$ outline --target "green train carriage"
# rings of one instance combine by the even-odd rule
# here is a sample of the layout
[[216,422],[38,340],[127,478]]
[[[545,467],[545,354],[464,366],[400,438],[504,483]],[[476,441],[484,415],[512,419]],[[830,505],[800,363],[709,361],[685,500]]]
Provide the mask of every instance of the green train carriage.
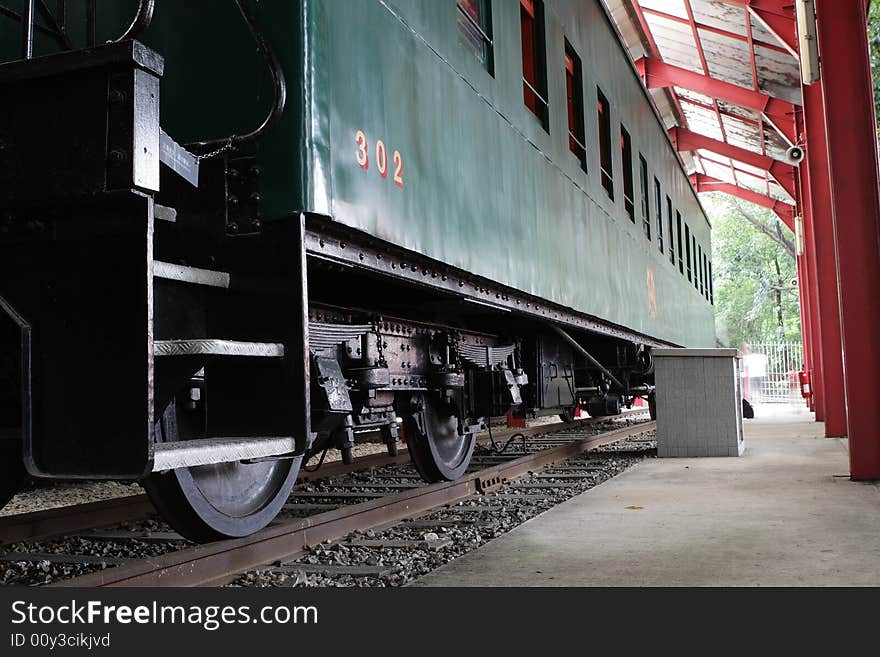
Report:
[[304,459],[335,446],[349,459],[356,434],[376,431],[395,449],[401,421],[414,462],[426,480],[455,479],[468,466],[476,432],[489,415],[572,412],[579,404],[595,415],[611,414],[653,390],[650,348],[659,345],[711,346],[714,342],[709,224],[602,3],[570,0],[419,1],[364,0],[104,2],[90,16],[87,2],[37,16],[33,59],[22,59],[21,21],[0,18],[0,83],[8,100],[0,110],[0,202],[3,212],[0,275],[4,448],[9,496],[24,466],[34,477],[142,480],[158,509],[180,532],[199,540],[248,534],[267,524],[283,504]]

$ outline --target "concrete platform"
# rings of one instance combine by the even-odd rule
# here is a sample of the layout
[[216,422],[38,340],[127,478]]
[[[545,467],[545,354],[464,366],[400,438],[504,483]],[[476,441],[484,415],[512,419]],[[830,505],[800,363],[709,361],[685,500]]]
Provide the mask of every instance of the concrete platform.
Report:
[[848,457],[845,440],[823,438],[823,429],[805,409],[757,407],[755,420],[746,421],[746,454],[739,458],[652,459],[557,507],[415,582],[415,586],[835,586],[880,585],[880,487],[848,480]]

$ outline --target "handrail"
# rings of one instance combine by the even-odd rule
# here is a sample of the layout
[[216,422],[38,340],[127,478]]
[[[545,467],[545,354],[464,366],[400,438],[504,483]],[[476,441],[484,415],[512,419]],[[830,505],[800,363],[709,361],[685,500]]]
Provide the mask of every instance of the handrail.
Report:
[[264,34],[257,23],[249,0],[235,0],[244,19],[269,69],[272,77],[274,89],[274,101],[271,110],[260,126],[245,135],[232,135],[226,138],[200,142],[195,145],[202,149],[207,147],[220,146],[216,151],[201,156],[201,159],[216,156],[234,147],[257,140],[274,127],[280,119],[286,106],[287,90],[285,77],[280,63]]
[[23,0],[23,6],[21,18],[22,22],[22,36],[21,59],[31,59],[33,55],[34,33],[34,22],[35,0]]
[[535,95],[541,102],[545,107],[549,107],[549,102],[541,95],[539,91],[532,86],[524,77],[523,82]]
[[155,0],[141,0],[138,9],[137,13],[131,24],[123,35],[116,39],[116,43],[129,39],[136,39],[147,29],[152,21],[155,8]]

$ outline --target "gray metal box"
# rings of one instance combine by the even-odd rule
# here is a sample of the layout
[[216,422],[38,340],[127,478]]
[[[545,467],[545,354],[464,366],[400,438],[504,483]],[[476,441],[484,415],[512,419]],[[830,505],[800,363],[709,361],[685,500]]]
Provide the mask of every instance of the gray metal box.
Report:
[[654,349],[657,416],[657,444],[660,457],[741,456],[744,450],[742,415],[741,362],[739,351],[735,349]]

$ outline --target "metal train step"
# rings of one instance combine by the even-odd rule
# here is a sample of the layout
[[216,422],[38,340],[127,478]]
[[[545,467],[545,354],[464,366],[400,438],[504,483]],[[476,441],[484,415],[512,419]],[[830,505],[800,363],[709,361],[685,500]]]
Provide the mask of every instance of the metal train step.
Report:
[[230,287],[230,273],[193,267],[160,261],[154,261],[154,277],[160,279],[171,280],[186,283],[226,289]]
[[157,443],[154,448],[154,460],[153,471],[158,472],[187,467],[248,460],[293,454],[296,449],[296,440],[291,437],[273,437],[259,438],[248,437],[244,438],[214,438],[163,443]]
[[158,340],[154,342],[154,357],[206,356],[239,357],[274,358],[283,358],[285,353],[284,344],[274,343],[242,342],[229,340],[215,339],[184,339],[182,340]]
[[158,204],[154,204],[154,217],[156,220],[165,221],[171,223],[175,223],[177,218],[177,210],[174,208]]

